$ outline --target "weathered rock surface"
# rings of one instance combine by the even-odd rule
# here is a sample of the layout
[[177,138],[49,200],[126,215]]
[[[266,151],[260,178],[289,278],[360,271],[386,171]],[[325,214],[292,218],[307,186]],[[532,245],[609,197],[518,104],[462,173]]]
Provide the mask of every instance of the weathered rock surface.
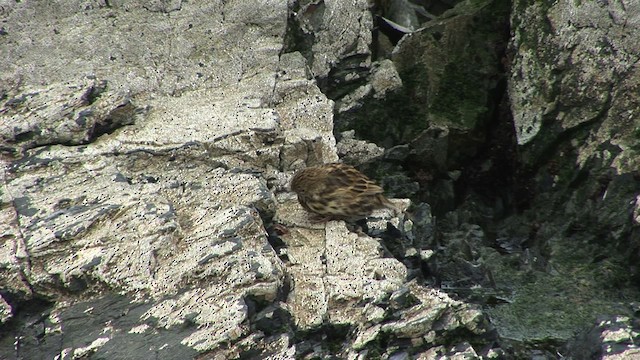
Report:
[[[356,129],[356,134],[385,145],[402,144],[389,150],[384,158],[400,165],[421,188],[409,196],[429,202],[437,217],[437,237],[418,251],[434,249],[436,254],[424,259],[434,273],[432,281],[453,292],[484,304],[505,348],[515,357],[571,355],[561,346],[579,330],[591,326],[598,316],[630,318],[637,322],[638,313],[630,302],[638,298],[640,235],[637,218],[639,189],[638,152],[637,50],[638,22],[637,3],[579,2],[558,2],[550,4],[515,1],[511,10],[502,2],[464,2],[400,40],[391,55],[403,86],[379,102],[359,89],[335,101],[347,104],[336,122]],[[614,358],[635,352],[630,343],[594,344]],[[503,17],[510,10],[511,30]]]
[[582,333],[574,340],[569,343],[566,350],[569,355],[576,358],[596,358],[612,360],[617,359],[634,359],[640,357],[640,349],[634,344],[640,336],[640,324],[629,317],[623,316],[614,316],[612,317],[600,317],[592,328]]
[[[638,317],[630,302],[637,297],[638,262],[640,251],[638,224],[632,219],[640,185],[637,162],[640,157],[637,132],[640,123],[634,114],[638,112],[638,44],[630,40],[640,34],[637,1],[626,4],[602,2],[560,2],[549,4],[515,1],[511,19],[513,35],[511,42],[513,54],[509,76],[509,96],[519,153],[521,190],[517,193],[526,198],[528,210],[499,226],[498,241],[505,250],[519,258],[526,271],[513,273],[499,266],[501,272],[494,272],[496,283],[508,284],[518,277],[537,280],[516,287],[518,295],[504,297],[510,303],[489,311],[492,318],[506,325],[498,327],[501,334],[513,338],[539,339],[555,346],[572,338],[576,330],[591,326],[597,317]],[[613,359],[616,353],[625,353],[630,344],[619,344],[612,347],[602,338],[592,347],[605,349]],[[530,317],[525,315],[543,307],[552,310]],[[575,352],[559,351],[565,355],[581,358],[588,355]],[[557,313],[564,315],[559,322]]]
[[4,105],[2,117],[3,126],[0,130],[0,136],[5,151],[13,151],[17,152],[38,146],[53,144],[78,145],[85,144],[102,135],[110,132],[122,126],[131,124],[135,117],[135,106],[131,103],[126,94],[120,94],[109,92],[102,96],[107,87],[106,81],[99,82],[94,79],[80,79],[78,84],[55,84],[45,89],[38,89],[28,90],[17,97],[8,99]]
[[369,10],[370,3],[365,0],[359,0],[347,2],[335,0],[318,2],[306,1],[300,3],[300,8],[295,14],[295,18],[299,25],[299,30],[304,36],[313,37],[311,48],[308,53],[311,73],[316,77],[324,78],[341,62],[346,62],[351,66],[367,67],[371,65],[370,52],[369,47],[371,43],[371,29],[373,25],[372,16]]
[[[314,225],[285,187],[292,172],[306,166],[338,160],[333,128],[333,105],[307,73],[326,76],[336,62],[349,58],[368,68],[371,20],[366,1],[354,3],[324,2],[322,18],[315,18],[310,4],[297,18],[315,38],[311,63],[298,51],[283,53],[289,10],[283,2],[135,2],[3,3],[0,12],[3,23],[1,40],[0,126],[2,161],[0,276],[3,336],[0,340],[0,358],[149,358],[231,358],[243,356],[294,358],[335,354],[360,358],[373,350],[388,357],[407,341],[422,349],[450,342],[462,330],[479,337],[491,330],[479,310],[408,279],[408,267],[385,250],[380,240],[337,221]],[[380,236],[390,227],[404,229],[402,236],[413,234],[409,219],[392,218],[387,212],[373,214],[369,234]],[[390,63],[372,85],[378,95],[398,84]],[[282,234],[274,237],[272,230],[286,226]],[[341,349],[324,341],[328,335]],[[364,145],[355,141],[347,152]],[[387,350],[382,339],[395,345]],[[405,210],[410,202],[398,202]]]
[[[370,2],[180,1],[0,2],[0,269],[0,359],[60,358],[275,358],[539,358],[604,356],[612,359],[636,356],[638,328],[637,285],[640,242],[637,112],[638,4],[597,2],[513,2],[511,50],[505,52],[508,7],[502,1],[439,3],[438,18],[410,27],[388,59],[376,59]],[[358,165],[392,192],[415,201],[394,199],[402,214],[379,210],[362,223],[313,223],[287,187],[292,172],[307,166],[336,161],[340,160]],[[385,5],[402,7],[417,17],[421,7],[404,0]],[[334,135],[334,112],[339,129],[338,144]]]
[[[539,134],[545,120],[555,119],[553,132],[545,131],[549,136],[595,123],[601,130],[597,133],[599,138],[607,137],[615,144],[624,143],[630,134],[625,134],[621,129],[633,128],[635,117],[631,115],[637,104],[637,99],[631,95],[637,86],[638,43],[632,40],[639,23],[638,2],[632,2],[627,5],[616,3],[559,3],[551,5],[537,4],[530,6],[515,2],[522,11],[513,12],[512,22],[516,30],[512,45],[516,51],[509,86],[517,136],[519,144],[527,144]],[[531,31],[540,28],[541,22],[547,22],[545,31]],[[617,112],[616,108],[624,108],[626,112]],[[636,163],[628,163],[630,170]]]

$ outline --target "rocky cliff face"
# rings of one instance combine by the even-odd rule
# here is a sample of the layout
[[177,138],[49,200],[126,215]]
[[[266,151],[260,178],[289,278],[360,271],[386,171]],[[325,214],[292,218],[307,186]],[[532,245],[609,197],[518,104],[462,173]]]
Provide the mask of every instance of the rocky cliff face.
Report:
[[[640,251],[640,208],[638,66],[639,4],[514,2],[509,6],[501,1],[434,3],[359,0],[354,2],[202,1],[133,1],[1,2],[0,11],[0,149],[1,153],[0,358],[110,358],[399,358],[477,357],[496,358],[635,356],[638,335],[638,266]],[[381,210],[359,224],[313,223],[287,187],[294,170],[340,159],[356,165],[384,185],[404,212],[399,217]]]

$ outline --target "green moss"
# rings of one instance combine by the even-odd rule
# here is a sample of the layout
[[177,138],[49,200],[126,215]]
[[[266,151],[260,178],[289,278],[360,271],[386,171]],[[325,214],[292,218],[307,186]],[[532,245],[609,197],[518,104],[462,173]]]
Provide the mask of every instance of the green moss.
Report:
[[462,128],[473,128],[478,120],[478,117],[486,114],[488,110],[487,105],[486,80],[478,73],[474,67],[465,66],[461,66],[459,62],[451,62],[446,65],[442,80],[431,104],[430,110],[432,114],[447,123],[456,125]]
[[637,151],[640,150],[640,127],[636,127],[632,132],[630,148]]
[[406,135],[411,134],[415,135],[425,128],[427,124],[424,120],[425,115],[425,111],[418,106],[412,99],[406,88],[396,93],[388,95],[384,101],[373,101],[369,102],[356,112],[346,114],[342,114],[336,125],[337,132],[354,129],[359,137],[367,139],[382,145],[384,141],[391,141],[385,146],[390,146],[410,140],[412,137]]
[[442,17],[442,21],[406,38],[393,59],[404,84],[402,90],[390,95],[383,101],[373,99],[358,110],[347,114],[341,114],[336,120],[336,130],[355,129],[358,136],[386,146],[409,142],[432,124],[448,125],[466,131],[481,131],[493,116],[495,91],[498,83],[503,77],[499,63],[508,38],[507,30],[510,7],[509,3],[501,0],[473,0],[459,3],[456,7]]
[[[543,21],[529,20],[529,23],[524,24],[521,20],[527,18],[531,19],[535,18],[546,19],[553,2],[549,1],[515,1],[514,10],[512,18],[512,26],[518,34],[520,42],[519,47],[523,49],[534,49],[538,55],[544,53],[544,49],[548,46],[549,42],[548,36],[554,33],[550,21]],[[519,15],[526,12],[530,15]],[[529,28],[535,25],[535,28]],[[535,14],[531,13],[535,10]],[[524,27],[528,29],[521,29]]]
[[554,262],[547,267],[553,269],[553,275],[546,271],[521,271],[509,264],[503,255],[487,254],[486,263],[494,266],[493,272],[499,287],[512,286],[510,302],[486,310],[503,338],[529,342],[563,341],[573,336],[576,332],[593,325],[598,315],[611,314],[629,314],[629,309],[621,304],[639,296],[630,287],[624,288],[622,284],[627,279],[622,275],[624,270],[618,261],[611,259],[598,263],[591,262],[594,248],[578,243],[569,243],[570,239],[566,239],[563,243],[552,244]]

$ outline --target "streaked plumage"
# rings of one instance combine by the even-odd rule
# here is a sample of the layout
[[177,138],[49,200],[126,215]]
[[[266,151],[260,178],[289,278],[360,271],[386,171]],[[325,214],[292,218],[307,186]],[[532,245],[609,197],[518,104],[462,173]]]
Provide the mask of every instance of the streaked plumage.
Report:
[[295,192],[301,205],[310,212],[320,215],[326,219],[337,219],[352,220],[367,217],[373,210],[386,207],[397,211],[396,207],[383,195],[383,189],[352,166],[339,163],[332,163],[307,168],[297,172],[291,180],[291,190]]

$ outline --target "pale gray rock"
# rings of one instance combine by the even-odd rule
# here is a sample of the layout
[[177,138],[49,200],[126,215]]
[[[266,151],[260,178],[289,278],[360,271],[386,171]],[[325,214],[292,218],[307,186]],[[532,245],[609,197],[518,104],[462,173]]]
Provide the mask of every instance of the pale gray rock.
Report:
[[280,73],[276,84],[274,97],[275,105],[284,134],[284,143],[280,151],[280,168],[285,170],[302,168],[325,163],[334,162],[338,159],[336,152],[336,143],[333,133],[333,102],[321,93],[313,80],[307,80],[305,71],[306,63],[300,52],[282,54],[282,66],[287,67],[288,71]]
[[340,157],[345,163],[357,166],[381,157],[384,153],[384,148],[380,147],[373,143],[362,140],[355,139],[353,130],[345,132],[341,132],[341,140],[337,143],[337,150]]
[[[375,210],[369,217],[367,222],[368,234],[375,237],[381,237],[388,231],[388,227],[391,226],[397,229],[404,229],[404,221],[406,217],[405,214],[412,202],[408,199],[391,199],[391,201],[398,210],[395,214],[393,209],[384,208]],[[413,234],[404,233],[403,236],[410,238]]]
[[[26,104],[12,102],[9,121],[23,126],[26,131],[46,126],[62,127],[75,137],[51,130],[29,143],[13,128],[6,127],[6,138],[26,150],[23,159],[4,164],[2,200],[15,206],[3,209],[2,216],[11,227],[3,234],[11,239],[3,245],[3,265],[19,270],[3,279],[13,290],[39,288],[38,293],[53,297],[59,290],[75,294],[113,289],[137,301],[153,299],[133,327],[144,337],[156,327],[170,330],[197,324],[197,328],[182,334],[179,343],[200,353],[219,348],[220,343],[257,344],[279,344],[274,353],[292,354],[288,341],[261,339],[246,326],[250,312],[246,297],[274,302],[284,285],[286,268],[268,243],[261,214],[268,216],[276,211],[275,199],[262,175],[337,160],[332,121],[333,105],[306,76],[306,63],[299,53],[284,54],[278,59],[279,43],[273,42],[274,13],[263,11],[264,18],[255,18],[255,11],[237,3],[225,5],[227,26],[220,25],[214,34],[236,28],[228,24],[251,22],[270,28],[241,36],[228,35],[227,40],[243,38],[242,44],[223,44],[229,63],[214,66],[222,74],[236,78],[220,79],[209,85],[191,83],[194,89],[177,84],[165,93],[164,84],[136,83],[135,79],[121,77],[119,66],[100,74],[108,79],[107,85],[80,79],[77,86],[60,82],[33,95]],[[113,118],[113,110],[124,104],[111,89],[118,89],[147,111],[134,118],[132,113],[97,138],[88,132],[94,125],[75,121],[78,114],[93,106],[104,107],[99,119]],[[109,333],[86,340],[85,346],[66,346],[62,352],[66,356],[85,356],[107,352],[118,339]],[[119,5],[134,13],[154,12],[199,11],[187,3],[178,8],[162,3],[138,6],[114,4],[107,18],[120,19],[129,15],[119,12]],[[295,285],[303,302],[292,301],[286,307],[301,324],[322,324],[303,318],[313,308],[307,299],[327,294]],[[108,95],[104,106],[87,101],[96,85]],[[22,48],[24,62],[43,48]],[[41,74],[32,74],[25,82],[39,82]],[[62,125],[48,122],[53,116],[59,118]],[[219,353],[232,357],[239,349]],[[292,271],[293,280],[302,285],[304,277],[296,278]],[[55,84],[58,73],[46,77]],[[8,89],[18,95],[25,88]],[[30,117],[18,116],[17,111],[28,112]],[[370,270],[387,271],[380,264]],[[175,72],[189,71],[176,64]],[[58,312],[65,313],[65,305],[60,303]],[[278,77],[274,76],[276,67],[283,70]],[[104,21],[100,9],[96,22]],[[287,13],[280,13],[281,26]],[[345,228],[334,239],[348,233]],[[69,323],[64,316],[56,322]],[[143,89],[156,95],[140,94]],[[190,50],[176,56],[189,56]]]
[[398,90],[402,87],[402,80],[391,60],[386,59],[375,63],[372,67],[371,84],[373,91],[373,97],[376,99],[382,99],[390,92]]
[[314,77],[322,78],[327,76],[332,68],[338,63],[347,59],[356,59],[356,64],[367,67],[371,65],[369,45],[371,44],[371,30],[373,26],[372,16],[369,10],[370,5],[368,1],[364,0],[348,1],[331,0],[327,1],[313,1],[303,6],[295,15],[303,33],[315,37],[311,50],[313,55],[310,61],[310,70]]
[[[597,2],[569,3],[559,2],[550,6],[538,3],[522,7],[522,11],[513,12],[512,19],[515,29],[512,45],[516,52],[512,66],[509,84],[509,91],[519,144],[527,144],[539,133],[546,118],[560,125],[562,130],[572,129],[584,124],[602,121],[602,133],[597,137],[611,136],[614,130],[633,122],[633,117],[628,113],[620,113],[615,109],[619,107],[631,112],[638,104],[628,107],[629,96],[637,87],[638,43],[631,40],[637,36],[640,19],[639,5],[636,1],[623,5],[616,2]],[[625,142],[623,137],[615,143]],[[543,24],[549,28],[539,28]]]
[[[24,85],[65,83],[73,79],[80,79],[90,76],[106,80],[114,90],[127,90],[133,93],[179,94],[183,91],[206,88],[215,89],[226,84],[234,84],[243,78],[254,76],[273,76],[273,72],[260,70],[276,64],[286,25],[287,3],[275,1],[257,3],[244,1],[225,2],[207,1],[192,5],[183,2],[135,1],[96,2],[72,1],[63,3],[41,2],[3,3],[5,34],[0,54],[4,60],[0,66],[0,81],[3,89],[14,90]],[[253,24],[250,32],[241,24]]]
[[[477,352],[469,343],[460,343],[452,347],[442,347],[439,342],[440,334],[453,333],[460,331],[470,331],[479,335],[484,334],[489,330],[485,325],[487,320],[481,312],[463,303],[452,299],[442,292],[432,289],[426,289],[412,281],[407,284],[392,294],[387,311],[393,313],[384,321],[375,321],[358,329],[358,336],[352,344],[352,348],[349,354],[353,356],[365,354],[361,349],[371,342],[380,337],[387,339],[397,339],[401,341],[409,341],[415,346],[422,346],[430,350],[415,353],[415,358],[428,359],[446,355],[456,358],[478,357]],[[407,352],[394,350],[394,346],[389,346],[384,358],[405,357]],[[411,300],[412,305],[408,305],[406,301],[400,301],[394,302],[394,297],[399,297]]]
[[8,304],[4,298],[0,297],[0,324],[4,324],[8,321],[13,317],[12,314],[13,309],[12,309],[11,305]]
[[53,289],[60,285],[68,291],[78,293],[97,285],[115,289],[134,297],[153,297],[158,301],[141,321],[151,316],[158,320],[160,326],[169,327],[184,323],[187,313],[200,314],[190,320],[201,325],[197,331],[184,339],[183,343],[200,351],[215,347],[219,342],[237,339],[243,333],[238,324],[247,318],[243,297],[250,295],[273,301],[283,281],[283,267],[266,240],[263,223],[256,209],[274,212],[273,198],[264,181],[254,175],[208,167],[206,162],[195,163],[187,159],[195,153],[174,151],[175,160],[168,164],[155,161],[166,156],[150,157],[143,152],[121,158],[95,155],[86,150],[85,154],[74,154],[55,148],[27,158],[32,162],[45,165],[25,165],[7,185],[16,199],[25,202],[18,210],[29,266],[25,271],[31,285],[43,289]]
[[281,207],[276,215],[276,221],[285,224],[294,224],[289,233],[281,236],[287,245],[287,254],[290,262],[288,272],[292,278],[293,287],[287,302],[292,308],[295,324],[302,329],[312,329],[318,327],[324,321],[335,324],[355,323],[365,316],[363,305],[355,306],[361,299],[378,300],[399,287],[406,276],[406,268],[394,259],[380,259],[382,249],[378,241],[363,234],[352,233],[344,225],[343,221],[331,221],[325,224],[309,224],[308,215],[295,199],[281,200],[286,207]]
[[33,295],[32,289],[26,276],[25,271],[28,267],[28,256],[26,252],[26,245],[22,236],[17,208],[22,206],[18,200],[17,204],[12,198],[12,194],[6,185],[6,177],[8,162],[0,160],[2,167],[0,174],[0,181],[2,185],[0,192],[0,200],[3,205],[0,209],[0,224],[2,224],[0,232],[0,237],[5,240],[0,245],[0,266],[7,271],[0,272],[0,280],[6,288],[29,297]]
[[[3,62],[3,92],[11,99],[3,104],[3,141],[18,149],[25,149],[23,158],[3,162],[3,201],[2,218],[6,224],[1,263],[14,271],[1,277],[9,291],[58,298],[64,292],[75,302],[85,295],[117,291],[136,301],[152,299],[146,311],[133,320],[138,333],[149,334],[156,328],[196,327],[171,340],[200,353],[249,336],[247,298],[275,301],[286,280],[282,263],[268,243],[261,214],[275,213],[275,198],[260,173],[266,166],[280,167],[280,149],[285,140],[276,108],[266,106],[273,99],[281,42],[286,20],[286,3],[265,5],[265,11],[255,12],[255,4],[240,2],[224,5],[216,2],[195,4],[157,2],[124,5],[126,12],[118,3],[82,8],[79,3],[53,4],[17,4],[8,15],[2,55],[11,61]],[[60,354],[75,357],[109,352],[112,345],[123,340],[108,332],[76,345],[61,342]],[[61,45],[52,50],[46,41],[59,33]],[[249,32],[234,25],[251,21],[257,28]],[[63,313],[70,303],[55,303],[57,312]],[[70,321],[63,316],[60,321],[64,332]],[[94,129],[107,126],[107,131],[96,133]],[[226,18],[204,16],[226,13]],[[71,56],[78,66],[67,66]],[[331,111],[324,115],[330,125]],[[170,20],[163,12],[176,14]],[[208,55],[203,49],[218,49]],[[39,64],[39,71],[27,71]],[[28,26],[40,22],[47,26]],[[315,136],[323,139],[320,129]],[[37,87],[44,82],[53,85]]]
[[[413,338],[417,339],[428,334],[433,328],[433,323],[438,321],[438,331],[457,331],[463,328],[477,334],[483,334],[488,330],[482,325],[486,320],[481,311],[469,307],[458,301],[452,299],[445,294],[435,289],[429,289],[419,286],[414,282],[410,282],[408,286],[411,295],[418,299],[418,305],[398,310],[399,320],[391,321],[383,325],[381,331],[393,334],[401,338]],[[461,311],[451,312],[458,306],[464,307]],[[436,341],[435,337],[427,340],[428,341]]]
[[279,198],[280,205],[275,220],[289,227],[289,233],[281,236],[287,245],[287,254],[289,259],[288,272],[292,279],[292,290],[287,301],[291,308],[296,326],[302,329],[314,329],[326,321],[332,324],[356,324],[370,317],[370,305],[379,302],[401,286],[407,275],[407,268],[394,258],[381,258],[383,251],[378,239],[349,231],[343,221],[332,221],[325,223],[311,223],[308,218],[309,214],[302,208],[293,196]]
[[364,102],[369,99],[382,100],[388,94],[399,90],[402,86],[402,81],[392,61],[386,59],[379,62],[373,63],[371,67],[368,81],[353,91],[342,97],[336,104],[336,112],[341,113],[355,110],[363,106]]
[[[464,343],[453,347],[439,346],[434,347],[417,355],[414,359],[425,360],[438,358],[461,359],[478,359],[482,358],[473,347],[470,343]],[[490,359],[498,359],[506,354],[500,353],[496,353],[494,350],[493,354],[486,356]]]
[[[380,239],[348,228],[342,221],[313,224],[286,185],[294,170],[338,160],[333,124],[334,103],[323,94],[310,74],[325,77],[336,63],[346,59],[368,68],[371,20],[367,1],[346,2],[334,1],[308,5],[295,16],[316,39],[310,64],[300,52],[283,52],[288,13],[286,1],[149,1],[4,2],[1,6],[3,25],[0,72],[2,158],[1,187],[0,279],[3,289],[2,320],[22,324],[19,336],[0,337],[0,358],[148,358],[237,358],[259,354],[261,358],[289,359],[333,353],[321,344],[299,339],[300,333],[342,328],[354,329],[344,341],[342,355],[361,354],[378,339],[442,342],[432,332],[436,320],[449,336],[461,330],[483,335],[485,330],[476,311],[414,281],[407,285],[408,268],[398,259],[388,256]],[[380,96],[400,85],[396,70],[387,62],[373,75],[372,94]],[[371,215],[374,234],[381,234],[388,223],[401,228],[401,219],[384,210]],[[276,253],[270,228],[284,226],[280,240],[286,245]],[[29,305],[30,312],[19,312],[12,302]],[[410,203],[398,200],[398,205],[404,212]]]
[[107,90],[108,86],[106,81],[97,81],[93,79],[80,79],[78,84],[55,84],[45,89],[25,89],[24,93],[6,101],[0,111],[0,150],[21,152],[22,150],[44,145],[59,143],[69,145],[85,144],[102,135],[123,126],[133,124],[136,114],[136,107],[131,103],[127,94]]
[[[453,299],[438,290],[428,289],[414,282],[406,283],[407,267],[393,258],[381,257],[385,250],[379,239],[360,233],[350,232],[341,220],[318,224],[309,222],[307,213],[291,195],[283,196],[278,199],[279,206],[275,220],[288,226],[288,233],[281,236],[287,245],[287,273],[292,277],[292,289],[287,300],[297,327],[309,330],[318,328],[321,324],[352,325],[358,329],[345,357],[357,356],[368,344],[382,336],[419,342],[422,337],[427,335],[436,321],[440,330],[455,332],[462,328],[480,335],[487,331],[485,320],[481,312]],[[391,218],[393,213],[383,210],[372,213],[369,223],[374,228],[378,226],[376,219],[389,221],[399,226],[398,219]],[[394,201],[402,212],[409,206],[408,201]],[[383,310],[378,304],[392,304],[391,312]],[[411,303],[404,300],[392,300],[395,298],[412,298]],[[437,342],[434,332],[430,341]]]

